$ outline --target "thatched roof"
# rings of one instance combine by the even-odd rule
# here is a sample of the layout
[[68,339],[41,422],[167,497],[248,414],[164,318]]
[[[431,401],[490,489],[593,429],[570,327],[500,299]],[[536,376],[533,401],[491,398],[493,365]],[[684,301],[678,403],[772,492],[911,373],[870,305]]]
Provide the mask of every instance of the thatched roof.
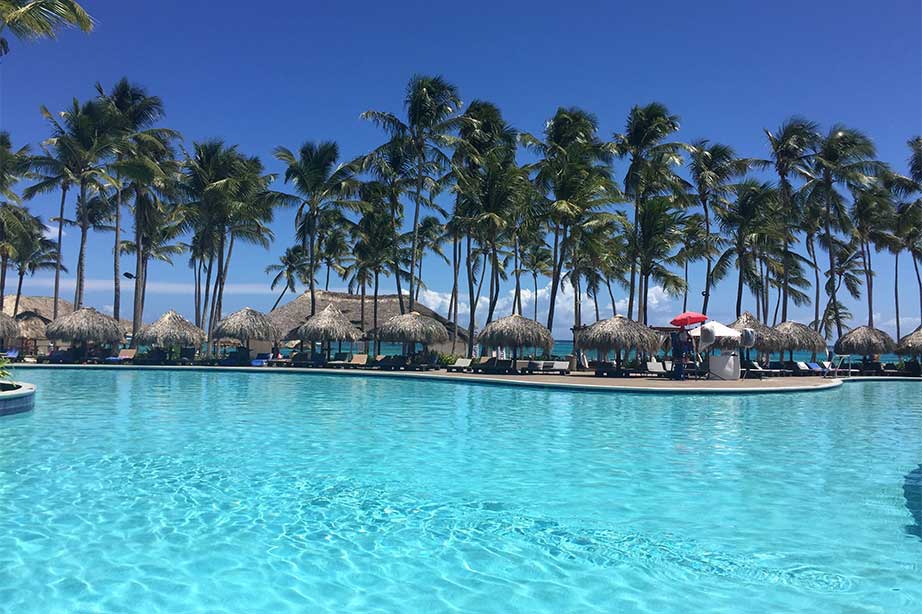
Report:
[[118,322],[113,318],[99,312],[92,308],[82,308],[70,314],[60,317],[46,326],[46,332],[47,338],[69,341],[77,343],[83,342],[116,343],[123,339],[124,333]]
[[[21,295],[17,312],[14,318],[20,322],[21,326],[20,337],[28,339],[46,339],[44,325],[52,321],[54,312],[54,301],[52,297]],[[73,313],[73,303],[59,297],[58,306],[58,317],[64,316]],[[12,316],[15,304],[15,295],[8,295],[4,297],[3,313]],[[118,321],[123,333],[128,334],[132,329],[132,321],[123,319]]]
[[374,332],[375,337],[382,341],[431,344],[444,342],[449,339],[448,330],[439,322],[415,311],[410,313],[396,316],[389,319]]
[[825,353],[827,350],[826,340],[821,334],[810,327],[801,323],[792,321],[788,321],[777,324],[773,329],[780,339],[780,346],[778,349],[783,351],[804,350],[814,352],[821,352]]
[[10,340],[19,338],[21,334],[18,321],[4,313],[0,313],[0,339]]
[[[782,339],[780,335],[775,331],[758,320],[749,312],[745,310],[729,327],[741,333],[747,328],[752,329],[755,333],[756,340],[753,347],[757,350],[767,352],[780,351]],[[735,347],[739,346],[739,340],[720,339],[714,344],[718,347]]]
[[540,348],[549,352],[553,346],[554,341],[549,330],[537,322],[517,314],[512,315],[496,320],[487,325],[478,335],[478,343],[488,347],[531,347]]
[[206,332],[190,322],[174,310],[170,310],[154,323],[143,328],[139,331],[137,340],[139,343],[153,345],[161,347],[170,347],[175,345],[188,346],[197,346],[203,344],[206,338]]
[[911,333],[901,338],[896,349],[896,353],[900,355],[911,356],[917,356],[922,355],[922,326],[921,326]]
[[249,307],[245,308],[231,314],[219,322],[213,331],[213,335],[215,339],[226,338],[235,339],[245,342],[252,340],[276,341],[283,336],[276,325],[265,315],[260,312]]
[[356,341],[363,335],[340,311],[330,304],[317,314],[308,318],[306,322],[288,335],[292,339],[311,341]]
[[653,353],[657,351],[661,343],[659,335],[654,331],[646,326],[620,315],[612,318],[596,322],[580,333],[579,340],[579,345],[583,348],[607,351],[613,350],[617,351],[634,349],[639,351]]
[[[303,324],[311,314],[311,301],[309,291],[268,313],[269,317],[287,337],[293,335],[295,330]],[[331,305],[343,314],[347,320],[362,330],[361,305],[361,297],[356,294],[317,290],[316,295],[317,312],[329,305]],[[378,296],[378,325],[401,313],[398,296],[394,293]],[[440,323],[450,332],[453,328],[453,323],[418,301],[414,305],[414,310]],[[373,297],[367,296],[365,303],[364,331],[370,331],[375,325],[373,318]],[[468,335],[466,329],[459,327],[457,332],[458,340],[462,343],[467,343]],[[407,297],[403,297],[406,308]]]
[[880,330],[866,326],[860,326],[843,335],[836,343],[834,349],[835,353],[841,355],[853,354],[867,356],[889,353],[894,351],[896,345],[893,339],[886,333]]

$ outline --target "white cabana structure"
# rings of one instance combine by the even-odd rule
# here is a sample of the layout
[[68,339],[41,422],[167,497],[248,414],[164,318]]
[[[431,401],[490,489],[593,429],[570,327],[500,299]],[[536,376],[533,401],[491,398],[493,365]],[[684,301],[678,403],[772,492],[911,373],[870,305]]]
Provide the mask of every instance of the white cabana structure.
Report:
[[[698,341],[698,351],[703,351],[719,342],[724,350],[729,346],[738,345],[742,336],[741,332],[713,320],[691,331],[688,334]],[[741,369],[739,352],[724,352],[719,356],[709,356],[708,361],[708,379],[731,380],[740,380]]]

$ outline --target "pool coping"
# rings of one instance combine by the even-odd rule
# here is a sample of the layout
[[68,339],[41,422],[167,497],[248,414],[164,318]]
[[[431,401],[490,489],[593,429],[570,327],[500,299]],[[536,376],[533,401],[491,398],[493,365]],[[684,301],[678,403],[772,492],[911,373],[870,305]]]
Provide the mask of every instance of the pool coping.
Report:
[[[485,376],[467,377],[442,373],[406,371],[380,371],[356,369],[300,368],[286,367],[218,366],[191,365],[187,366],[167,365],[90,365],[18,363],[10,367],[25,369],[65,369],[146,370],[225,372],[311,374],[356,377],[408,378],[466,384],[497,385],[558,389],[606,393],[672,394],[737,395],[825,391],[843,386],[843,378],[830,378],[821,383],[804,386],[795,385],[778,387],[746,386],[727,388],[701,385],[691,386],[671,386],[655,387],[529,380],[517,380]],[[868,377],[863,379],[874,379],[893,380],[900,379],[894,377],[872,378]]]
[[30,383],[10,380],[7,383],[19,386],[16,390],[0,391],[0,416],[5,416],[28,412],[34,409],[34,397],[36,390],[36,386]]

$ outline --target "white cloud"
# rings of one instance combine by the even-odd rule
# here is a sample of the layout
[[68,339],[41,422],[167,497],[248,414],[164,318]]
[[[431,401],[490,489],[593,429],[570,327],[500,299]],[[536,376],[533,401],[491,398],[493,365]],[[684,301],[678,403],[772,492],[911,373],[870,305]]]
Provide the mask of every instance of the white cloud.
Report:
[[[53,240],[57,241],[57,229],[50,227],[46,227],[42,233],[44,238]],[[62,230],[62,238],[67,236],[66,230]]]

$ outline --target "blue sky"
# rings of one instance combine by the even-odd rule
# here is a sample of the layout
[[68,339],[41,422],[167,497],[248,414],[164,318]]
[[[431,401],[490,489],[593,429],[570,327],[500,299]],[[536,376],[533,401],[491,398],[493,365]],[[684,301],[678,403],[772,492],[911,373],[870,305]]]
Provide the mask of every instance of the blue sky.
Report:
[[[163,98],[168,115],[165,124],[184,133],[186,143],[218,136],[263,159],[270,171],[283,170],[270,154],[277,144],[295,148],[306,140],[336,139],[345,158],[363,153],[381,142],[384,134],[358,116],[368,108],[399,112],[405,83],[413,72],[441,74],[458,86],[465,102],[478,98],[495,102],[517,129],[538,133],[558,106],[577,105],[597,114],[604,138],[621,129],[631,105],[660,100],[683,119],[679,139],[707,138],[733,145],[741,155],[763,157],[767,154],[763,128],[774,128],[790,115],[800,114],[827,126],[837,121],[864,130],[876,141],[880,159],[905,172],[908,138],[922,131],[922,9],[917,0],[895,0],[874,5],[846,0],[751,2],[501,2],[436,3],[432,2],[274,3],[260,7],[240,0],[135,2],[87,0],[84,4],[99,22],[94,34],[65,33],[57,41],[26,44],[15,41],[2,67],[0,122],[17,143],[37,143],[49,135],[38,106],[60,109],[73,97],[89,98],[97,80],[108,86],[124,75]],[[242,248],[234,256],[226,304],[228,311],[247,305],[268,310],[275,298],[264,270],[292,241],[294,212],[280,211],[273,228],[278,238],[272,249]],[[191,273],[181,258],[172,266],[153,266],[145,319],[154,318],[169,307],[191,314]],[[111,305],[111,233],[90,237],[87,302],[101,308]],[[893,267],[890,255],[876,256],[878,324],[893,328]],[[449,269],[430,257],[423,268],[431,306],[440,307],[451,285]],[[919,325],[918,295],[908,260],[904,257],[901,285],[904,328]],[[734,282],[720,284],[711,312],[716,319],[733,320]],[[677,307],[664,297],[651,302],[653,322],[663,323]],[[27,293],[51,295],[50,277],[27,281]],[[37,198],[31,206],[50,218],[57,203],[54,196]],[[700,307],[701,267],[693,270],[691,306]],[[74,270],[77,236],[65,236],[65,260]],[[572,309],[567,300],[555,336],[564,337]],[[851,306],[857,319],[867,317],[863,301]],[[812,310],[794,311],[794,317],[809,321]],[[624,163],[616,163],[616,176],[623,177]]]

